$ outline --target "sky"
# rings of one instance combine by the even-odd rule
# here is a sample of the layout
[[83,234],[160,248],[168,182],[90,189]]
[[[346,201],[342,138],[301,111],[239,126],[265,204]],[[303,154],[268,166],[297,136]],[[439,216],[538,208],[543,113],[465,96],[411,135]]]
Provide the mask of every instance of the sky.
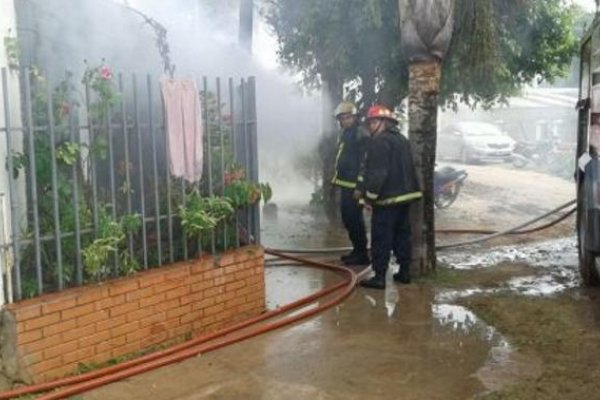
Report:
[[593,0],[573,0],[573,2],[579,5],[585,9],[589,11],[594,11],[596,6],[595,5],[595,1]]

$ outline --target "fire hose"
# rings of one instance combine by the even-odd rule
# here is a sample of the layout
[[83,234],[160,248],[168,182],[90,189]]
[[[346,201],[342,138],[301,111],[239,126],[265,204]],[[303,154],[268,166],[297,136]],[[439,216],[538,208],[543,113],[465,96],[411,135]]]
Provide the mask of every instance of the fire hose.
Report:
[[[47,391],[64,387],[68,388],[49,393],[39,398],[45,400],[60,399],[82,393],[113,382],[176,362],[221,348],[226,346],[279,328],[302,320],[334,306],[340,303],[350,295],[359,279],[360,275],[348,268],[292,256],[266,249],[267,254],[306,265],[329,270],[345,275],[345,279],[310,295],[250,319],[213,333],[203,335],[191,340],[158,352],[152,353],[145,356],[109,367],[79,375],[63,378],[50,382],[42,383],[0,393],[0,400],[9,399],[19,396]],[[258,323],[281,315],[298,308],[304,308],[315,301],[335,292],[339,292],[330,299],[314,307],[294,315],[288,316],[266,324],[252,327]],[[237,332],[250,327],[247,331],[234,335]],[[210,342],[221,338],[218,342]]]
[[[266,254],[295,263],[282,265],[310,266],[326,269],[347,275],[343,281],[331,285],[315,293],[258,316],[213,333],[206,334],[175,346],[109,367],[79,375],[38,384],[0,393],[0,400],[9,399],[28,394],[44,392],[59,388],[66,388],[41,396],[42,400],[60,399],[88,391],[92,389],[195,356],[212,351],[299,321],[339,304],[350,295],[363,272],[359,274],[348,268],[293,256],[284,253],[311,254],[319,254],[336,253],[350,250],[350,248],[341,247],[321,249],[265,249]],[[475,233],[487,235],[476,239],[435,247],[440,250],[471,245],[509,234],[525,234],[545,229],[562,221],[575,212],[576,208],[570,210],[557,219],[539,227],[523,231],[521,229],[533,224],[574,204],[577,200],[572,200],[540,216],[512,228],[498,231],[468,229],[464,230],[440,230],[439,233]],[[293,315],[259,326],[253,326],[258,323],[281,315],[298,308],[304,308],[311,303],[340,290],[333,298],[317,306]],[[246,332],[239,332],[250,327]]]

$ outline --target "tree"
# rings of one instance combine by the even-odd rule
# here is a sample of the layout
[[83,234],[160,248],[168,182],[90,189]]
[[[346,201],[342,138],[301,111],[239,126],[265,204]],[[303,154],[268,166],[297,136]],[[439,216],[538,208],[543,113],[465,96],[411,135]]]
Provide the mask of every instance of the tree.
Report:
[[[439,105],[452,107],[462,102],[472,106],[489,107],[514,95],[525,85],[532,82],[552,81],[566,72],[577,47],[577,39],[573,32],[573,7],[566,6],[563,0],[351,0],[267,0],[266,15],[278,38],[280,60],[289,67],[302,73],[304,85],[315,88],[324,80],[337,79],[345,84],[347,97],[358,101],[363,108],[376,101],[396,108],[409,93],[409,69],[413,85],[412,106],[420,107],[421,111],[412,115],[413,119],[421,117],[420,128],[412,128],[411,136],[425,187],[425,208],[432,204],[431,185],[435,155],[436,121],[431,112]],[[423,272],[435,267],[433,208],[425,213],[427,250],[415,249]],[[444,39],[442,44],[434,42],[439,33]],[[416,29],[411,38],[408,25]]]

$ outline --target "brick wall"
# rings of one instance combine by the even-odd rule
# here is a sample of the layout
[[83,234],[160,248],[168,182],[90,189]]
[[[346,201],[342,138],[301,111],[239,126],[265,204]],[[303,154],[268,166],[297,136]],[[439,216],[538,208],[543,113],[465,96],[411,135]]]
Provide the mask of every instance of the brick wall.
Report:
[[142,272],[130,277],[68,290],[8,305],[3,312],[0,344],[5,371],[14,378],[30,382],[41,382],[74,373],[79,363],[99,363],[161,343],[183,340],[189,336],[217,329],[262,313],[265,308],[264,267],[264,253],[260,247],[246,247],[220,255],[217,259],[210,256]]

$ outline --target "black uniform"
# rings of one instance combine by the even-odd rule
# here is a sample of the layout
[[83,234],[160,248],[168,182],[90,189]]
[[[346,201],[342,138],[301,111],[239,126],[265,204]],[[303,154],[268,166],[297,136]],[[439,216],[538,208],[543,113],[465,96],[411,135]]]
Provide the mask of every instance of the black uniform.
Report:
[[409,203],[422,197],[418,183],[414,166],[410,143],[397,129],[393,127],[371,138],[367,151],[364,175],[365,200],[374,206],[371,224],[372,258],[372,267],[376,274],[376,278],[385,285],[385,276],[388,266],[391,251],[393,251],[401,267],[400,273],[395,275],[395,279],[405,282],[410,280],[409,269],[411,258],[410,225],[409,220]]
[[332,184],[341,187],[341,199],[340,204],[342,221],[347,231],[353,247],[352,255],[357,257],[352,257],[347,261],[350,263],[355,260],[359,263],[368,262],[367,251],[367,239],[365,229],[365,225],[361,206],[356,199],[353,198],[353,193],[357,186],[358,177],[364,157],[368,138],[368,134],[356,124],[351,127],[343,131],[338,144],[338,150],[336,158],[336,162],[335,175],[332,180]]

